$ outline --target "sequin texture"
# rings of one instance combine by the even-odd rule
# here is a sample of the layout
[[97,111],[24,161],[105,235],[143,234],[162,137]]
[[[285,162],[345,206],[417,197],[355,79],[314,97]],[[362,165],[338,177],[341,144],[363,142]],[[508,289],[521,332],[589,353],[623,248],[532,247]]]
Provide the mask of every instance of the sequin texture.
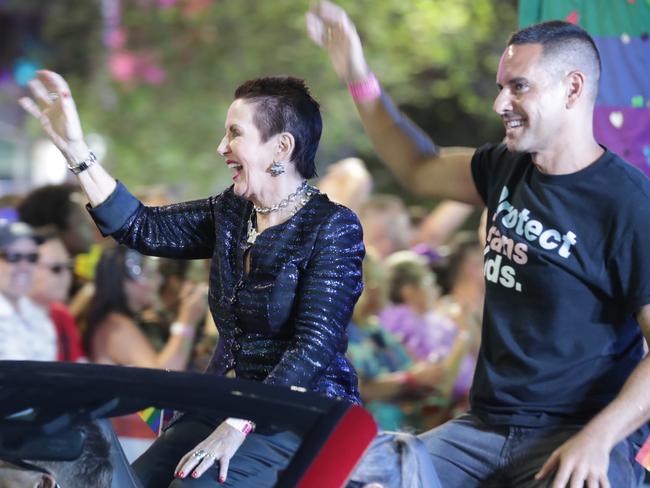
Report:
[[[162,207],[144,207],[120,183],[115,193],[103,204],[90,211],[103,234],[111,234],[116,240],[145,254],[184,259],[211,257],[209,307],[219,330],[219,340],[207,372],[222,375],[233,368],[237,377],[261,381],[270,384],[302,387],[332,397],[338,397],[360,404],[356,373],[346,358],[347,330],[353,307],[362,290],[361,265],[364,254],[361,226],[355,214],[348,209],[332,202],[325,195],[316,194],[290,219],[259,234],[253,247],[247,243],[247,222],[253,207],[251,203],[236,196],[230,188],[216,197]],[[250,269],[247,276],[244,272],[244,253],[250,248]]]

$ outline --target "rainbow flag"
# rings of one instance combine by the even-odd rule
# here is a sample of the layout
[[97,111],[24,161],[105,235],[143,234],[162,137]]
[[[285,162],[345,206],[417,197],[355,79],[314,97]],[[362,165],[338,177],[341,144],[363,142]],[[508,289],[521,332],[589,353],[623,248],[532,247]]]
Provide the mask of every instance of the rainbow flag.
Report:
[[155,407],[149,407],[145,409],[138,412],[138,414],[142,419],[157,436],[160,434],[164,425],[165,417],[165,412],[163,409],[159,409]]
[[581,26],[591,34],[600,53],[602,64],[600,83],[593,121],[594,136],[598,142],[619,155],[650,177],[650,79],[647,75],[650,58],[648,35],[650,20],[650,0],[519,0],[519,23],[521,27],[547,20],[562,19]]
[[643,466],[646,470],[650,471],[650,437],[649,437],[639,451],[636,456],[636,461]]

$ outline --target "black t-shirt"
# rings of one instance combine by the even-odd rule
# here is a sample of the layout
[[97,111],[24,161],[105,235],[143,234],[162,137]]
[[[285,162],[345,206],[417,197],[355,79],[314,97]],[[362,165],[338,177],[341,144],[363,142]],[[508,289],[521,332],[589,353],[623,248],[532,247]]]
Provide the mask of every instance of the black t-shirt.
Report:
[[472,410],[490,423],[526,426],[544,426],[563,423],[584,423],[613,399],[643,356],[643,338],[634,314],[650,300],[650,181],[640,172],[609,151],[588,167],[569,175],[548,175],[540,173],[533,164],[530,154],[509,152],[504,145],[489,145],[478,149],[472,160],[473,177],[479,193],[489,209],[485,250],[486,297],[481,349],[471,395]]

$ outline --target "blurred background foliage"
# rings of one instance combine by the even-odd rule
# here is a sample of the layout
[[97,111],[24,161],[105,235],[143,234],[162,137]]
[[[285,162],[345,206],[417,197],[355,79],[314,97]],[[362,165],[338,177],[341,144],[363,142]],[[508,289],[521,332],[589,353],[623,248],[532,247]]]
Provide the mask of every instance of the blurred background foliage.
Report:
[[[41,66],[61,72],[68,80],[77,101],[85,131],[101,134],[109,142],[105,165],[131,187],[156,183],[174,185],[185,199],[219,191],[230,183],[230,174],[215,150],[223,134],[223,120],[235,89],[243,80],[262,75],[289,74],[305,78],[322,106],[325,127],[317,161],[321,175],[328,163],[349,155],[364,158],[374,173],[377,191],[396,191],[413,202],[376,160],[344,86],[336,78],[326,54],[308,40],[303,18],[310,1],[298,0],[5,0],[1,12],[37,29],[41,43],[29,54],[40,59]],[[496,89],[494,79],[497,62],[509,33],[516,29],[516,0],[340,0],[359,28],[371,66],[399,106],[442,145],[477,145],[502,137],[501,125],[490,109]],[[34,137],[39,133],[35,123],[28,122]]]

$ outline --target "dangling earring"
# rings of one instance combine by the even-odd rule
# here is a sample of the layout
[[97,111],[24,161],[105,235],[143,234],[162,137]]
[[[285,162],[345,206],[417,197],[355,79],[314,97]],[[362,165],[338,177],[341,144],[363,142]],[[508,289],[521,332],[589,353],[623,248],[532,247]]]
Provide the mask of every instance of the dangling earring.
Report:
[[272,177],[276,177],[286,172],[285,166],[281,163],[274,160],[272,164],[270,166],[268,170]]

